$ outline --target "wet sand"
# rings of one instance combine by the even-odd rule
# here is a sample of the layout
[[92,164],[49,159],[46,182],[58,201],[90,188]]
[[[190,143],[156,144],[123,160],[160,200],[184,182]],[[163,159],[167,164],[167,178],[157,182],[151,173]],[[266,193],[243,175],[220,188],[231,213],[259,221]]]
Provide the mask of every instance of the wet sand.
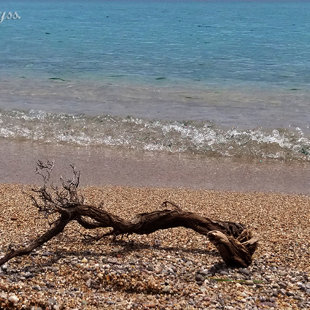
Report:
[[111,185],[130,186],[205,189],[244,192],[268,192],[310,194],[310,162],[283,162],[275,160],[248,161],[243,159],[235,160],[228,158],[206,158],[199,156],[192,156],[181,154],[170,154],[128,151],[123,151],[115,149],[103,148],[74,147],[62,145],[56,146],[52,145],[24,142],[11,142],[0,140],[0,183],[10,183],[37,184],[42,180],[34,173],[37,159],[55,161],[55,176],[70,176],[71,172],[69,166],[72,162],[81,172],[81,185]]

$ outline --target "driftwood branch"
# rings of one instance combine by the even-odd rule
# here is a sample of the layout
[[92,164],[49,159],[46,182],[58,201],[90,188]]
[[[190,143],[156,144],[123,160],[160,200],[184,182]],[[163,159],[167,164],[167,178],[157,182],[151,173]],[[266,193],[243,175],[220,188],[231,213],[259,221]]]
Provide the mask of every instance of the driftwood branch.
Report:
[[[78,193],[78,189],[80,178],[80,174],[72,165],[73,178],[69,180],[65,181],[61,178],[62,184],[60,188],[49,184],[51,174],[54,164],[50,162],[44,163],[39,161],[37,165],[37,173],[43,178],[43,185],[38,189],[32,189],[33,193],[30,197],[34,206],[38,208],[38,211],[48,218],[52,214],[58,214],[57,220],[52,224],[52,228],[25,247],[20,247],[9,249],[8,253],[0,260],[0,265],[2,265],[11,259],[18,256],[26,255],[63,231],[66,225],[71,221],[76,221],[83,227],[87,229],[108,228],[113,229],[108,233],[105,234],[101,237],[111,235],[115,236],[133,234],[149,234],[159,230],[177,227],[182,227],[191,229],[200,234],[207,236],[210,241],[215,245],[226,264],[231,267],[246,267],[250,265],[252,261],[252,256],[256,249],[258,242],[246,228],[242,224],[226,221],[213,220],[191,212],[184,211],[178,206],[172,202],[166,201],[161,205],[167,209],[145,213],[137,214],[133,220],[129,221],[100,208],[93,206],[84,204],[84,198]],[[167,207],[172,205],[173,209]]]
[[54,224],[54,226],[49,230],[41,236],[30,243],[31,244],[25,247],[11,248],[10,248],[8,252],[4,257],[0,259],[0,266],[15,257],[26,255],[27,255],[33,251],[33,250],[42,245],[63,231],[63,230],[70,220],[68,217],[61,216]]

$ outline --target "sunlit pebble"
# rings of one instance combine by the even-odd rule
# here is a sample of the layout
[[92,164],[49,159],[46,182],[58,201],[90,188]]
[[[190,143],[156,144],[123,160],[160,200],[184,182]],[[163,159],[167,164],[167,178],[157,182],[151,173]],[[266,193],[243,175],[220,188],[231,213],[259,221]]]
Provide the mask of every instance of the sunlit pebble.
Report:
[[14,304],[18,302],[19,300],[19,298],[15,295],[10,295],[8,299],[8,300]]

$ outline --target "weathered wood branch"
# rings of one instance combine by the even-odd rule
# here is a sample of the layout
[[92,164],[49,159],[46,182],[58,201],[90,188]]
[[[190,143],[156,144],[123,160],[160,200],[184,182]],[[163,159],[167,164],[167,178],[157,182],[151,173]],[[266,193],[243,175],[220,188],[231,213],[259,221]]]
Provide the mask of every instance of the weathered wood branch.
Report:
[[17,257],[30,254],[32,251],[45,243],[63,231],[65,227],[69,222],[70,218],[66,216],[62,216],[54,223],[53,227],[41,236],[31,242],[28,246],[24,247],[18,247],[15,249],[14,247],[10,249],[9,250],[5,256],[0,259],[0,266],[4,264],[8,261],[15,257]]
[[253,238],[244,243],[243,244],[236,239],[219,231],[210,231],[208,235],[209,240],[213,243],[218,250],[220,254],[227,266],[232,267],[245,267],[249,266],[252,262],[252,256],[257,247],[257,239]]
[[62,191],[53,186],[47,187],[53,165],[39,162],[37,171],[43,178],[44,184],[41,188],[33,190],[38,196],[31,196],[34,206],[38,208],[39,212],[43,212],[47,217],[51,214],[59,213],[59,217],[54,224],[52,228],[25,247],[19,247],[16,249],[10,249],[6,255],[0,259],[0,266],[14,257],[30,254],[29,253],[51,239],[63,231],[66,225],[71,221],[76,221],[82,226],[87,229],[110,228],[113,230],[103,236],[113,235],[115,236],[129,234],[149,234],[161,230],[170,228],[181,227],[191,229],[200,234],[207,236],[211,242],[215,245],[226,264],[231,267],[246,267],[250,265],[252,261],[252,257],[257,247],[258,242],[246,228],[242,224],[226,221],[216,221],[191,212],[184,211],[178,206],[167,201],[162,204],[166,207],[169,205],[173,206],[173,210],[167,209],[138,214],[133,220],[129,221],[100,208],[93,206],[84,204],[84,198],[77,192],[80,174],[73,168],[74,176],[73,180],[62,182]]

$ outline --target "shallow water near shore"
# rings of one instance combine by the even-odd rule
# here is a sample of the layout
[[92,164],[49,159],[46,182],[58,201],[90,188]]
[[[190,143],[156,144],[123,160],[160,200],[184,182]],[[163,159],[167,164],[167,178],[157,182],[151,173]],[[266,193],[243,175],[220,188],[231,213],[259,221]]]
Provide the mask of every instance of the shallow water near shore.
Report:
[[[222,157],[239,158],[258,160],[269,158],[288,161],[294,160],[310,162],[310,135],[299,127],[293,128],[270,128],[258,127],[249,129],[238,127],[225,127],[209,121],[183,120],[149,119],[130,116],[124,117],[120,116],[55,113],[31,110],[27,112],[18,110],[7,111],[0,109],[0,138],[10,141],[27,141],[32,143],[58,144],[72,146],[91,147],[116,147],[128,151],[136,151],[163,152],[176,154],[201,155],[218,158]],[[308,114],[304,113],[306,119]],[[243,108],[239,110],[244,112]]]
[[216,84],[180,82],[176,80],[172,82],[152,83],[139,80],[105,78],[101,80],[95,79],[84,80],[80,79],[63,80],[59,78],[52,78],[45,75],[25,78],[15,77],[0,78],[0,112],[15,110],[27,112],[34,111],[59,114],[79,115],[83,114],[91,116],[101,117],[107,115],[123,117],[135,117],[148,120],[183,121],[193,121],[212,122],[218,126],[230,128],[235,127],[239,129],[253,129],[258,127],[272,129],[280,128],[285,129],[293,129],[297,127],[307,134],[310,134],[309,112],[310,90],[306,85],[301,89],[292,89],[270,85],[261,85],[253,83],[244,83],[236,81],[230,83],[223,81]]

